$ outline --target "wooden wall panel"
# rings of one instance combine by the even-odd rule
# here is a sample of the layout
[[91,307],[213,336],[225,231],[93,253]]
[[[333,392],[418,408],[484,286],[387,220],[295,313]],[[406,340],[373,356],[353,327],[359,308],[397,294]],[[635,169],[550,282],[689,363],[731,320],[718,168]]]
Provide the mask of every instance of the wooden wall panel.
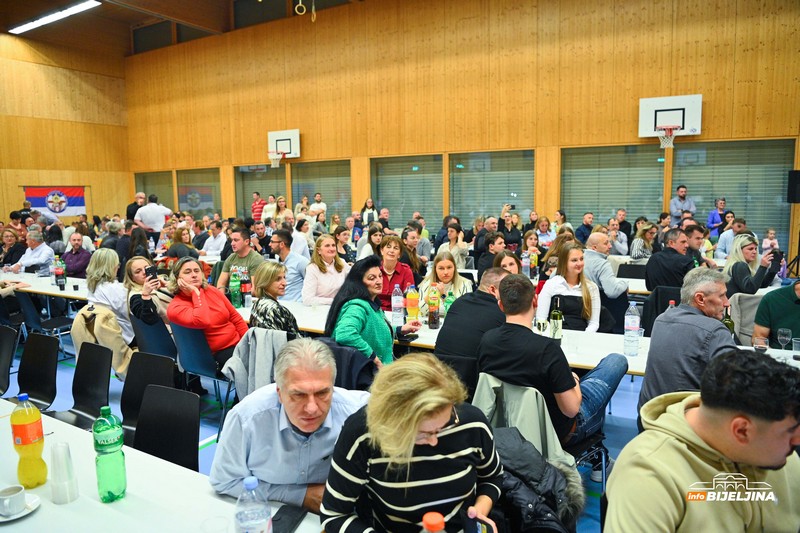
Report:
[[77,71],[90,72],[120,78],[124,77],[124,58],[119,55],[102,55],[88,51],[66,48],[50,44],[33,41],[8,34],[0,34],[0,57],[13,60],[59,67]]

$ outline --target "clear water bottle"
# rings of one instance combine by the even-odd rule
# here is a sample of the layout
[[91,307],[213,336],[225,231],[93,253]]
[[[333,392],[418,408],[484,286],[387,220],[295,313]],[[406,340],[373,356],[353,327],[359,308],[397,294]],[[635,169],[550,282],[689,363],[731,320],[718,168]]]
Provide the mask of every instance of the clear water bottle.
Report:
[[97,452],[96,463],[97,482],[99,495],[102,502],[107,503],[120,499],[125,496],[127,484],[124,454],[122,450],[124,439],[123,430],[120,419],[112,414],[109,406],[101,407],[100,416],[94,423],[92,429],[95,451]]
[[271,514],[271,510],[269,504],[257,493],[258,481],[257,477],[249,476],[244,479],[243,484],[243,490],[236,503],[235,516],[236,533],[271,533],[272,529]]
[[522,274],[530,279],[531,275],[531,270],[530,257],[529,253],[526,251],[522,252],[521,256]]
[[635,302],[629,302],[629,307],[625,314],[624,325],[624,354],[627,356],[638,356],[639,341],[640,315],[637,309]]
[[154,255],[156,249],[156,245],[153,238],[151,237],[149,240],[148,248],[151,255]]
[[392,325],[396,327],[404,325],[404,296],[399,284],[395,284],[391,299],[392,311]]

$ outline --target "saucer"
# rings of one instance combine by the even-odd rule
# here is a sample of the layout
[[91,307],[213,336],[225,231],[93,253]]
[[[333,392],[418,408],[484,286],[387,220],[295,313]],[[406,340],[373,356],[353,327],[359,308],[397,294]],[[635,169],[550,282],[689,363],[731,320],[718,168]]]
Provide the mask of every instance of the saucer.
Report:
[[26,516],[34,511],[40,506],[41,500],[39,496],[31,493],[25,493],[26,502],[26,506],[21,512],[7,517],[0,515],[0,523],[3,523],[15,520],[20,518]]

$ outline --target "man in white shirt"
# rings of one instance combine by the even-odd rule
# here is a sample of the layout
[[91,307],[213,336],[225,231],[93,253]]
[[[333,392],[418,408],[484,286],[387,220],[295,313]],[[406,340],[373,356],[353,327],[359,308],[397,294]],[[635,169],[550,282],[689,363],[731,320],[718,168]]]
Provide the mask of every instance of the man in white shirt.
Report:
[[322,197],[321,193],[317,192],[314,196],[314,202],[309,206],[309,210],[308,215],[313,218],[320,212],[327,212],[327,207],[326,203],[322,201]]
[[202,256],[209,255],[216,256],[220,255],[227,241],[226,237],[222,230],[222,224],[219,220],[210,221],[210,230],[211,234],[205,241],[202,249],[198,253]]
[[14,273],[18,273],[22,270],[34,271],[42,266],[48,266],[52,264],[55,256],[53,250],[48,246],[43,244],[43,237],[40,231],[29,231],[26,237],[26,241],[28,248],[18,262],[10,267],[4,267],[4,271],[7,269]]
[[746,222],[745,219],[739,218],[734,218],[731,228],[725,231],[720,235],[714,255],[715,259],[727,259],[732,250],[733,246],[734,237],[739,234],[747,230]]
[[274,218],[277,205],[275,196],[271,194],[268,197],[267,204],[263,208],[260,219],[261,221],[265,221],[268,218]]
[[148,233],[148,239],[152,238],[154,242],[157,242],[165,223],[165,217],[172,215],[172,210],[158,203],[158,196],[152,193],[148,198],[148,203],[137,210],[134,221]]
[[276,357],[274,369],[276,382],[258,389],[246,397],[228,414],[208,479],[217,492],[237,497],[241,492],[244,478],[253,475],[261,481],[258,489],[266,499],[303,507],[317,514],[327,478],[334,446],[345,420],[365,404],[370,396],[368,392],[347,390],[335,387],[336,365],[333,355],[323,343],[309,338],[302,338],[288,342]]

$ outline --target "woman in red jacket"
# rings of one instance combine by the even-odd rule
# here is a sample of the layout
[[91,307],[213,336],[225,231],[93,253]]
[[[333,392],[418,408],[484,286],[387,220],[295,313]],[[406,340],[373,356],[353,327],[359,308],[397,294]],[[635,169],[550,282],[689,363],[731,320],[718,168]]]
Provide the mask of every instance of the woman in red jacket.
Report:
[[236,345],[248,330],[248,326],[241,316],[220,290],[208,284],[204,276],[203,268],[197,259],[185,257],[175,263],[167,288],[176,295],[167,308],[168,319],[175,324],[194,329],[202,329],[214,357],[220,369],[231,356]]

